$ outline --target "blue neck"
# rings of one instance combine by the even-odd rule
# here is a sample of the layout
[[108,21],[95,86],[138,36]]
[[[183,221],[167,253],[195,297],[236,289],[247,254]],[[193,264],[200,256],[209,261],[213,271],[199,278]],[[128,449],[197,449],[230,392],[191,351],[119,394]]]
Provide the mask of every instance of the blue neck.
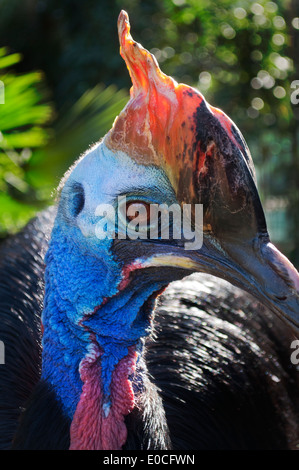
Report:
[[82,391],[82,383],[79,369],[81,361],[92,353],[92,348],[95,342],[101,351],[101,378],[102,390],[105,401],[109,406],[110,389],[112,373],[119,361],[128,354],[128,348],[134,344],[140,355],[142,351],[142,338],[149,334],[151,323],[151,312],[154,300],[148,302],[145,313],[144,305],[154,292],[159,290],[162,286],[155,283],[144,286],[136,293],[129,288],[119,292],[118,287],[122,278],[121,267],[113,258],[111,252],[111,241],[102,241],[100,247],[91,239],[83,238],[75,227],[63,231],[63,225],[59,220],[53,229],[51,241],[46,257],[45,290],[45,302],[42,317],[44,332],[43,339],[42,378],[53,386],[68,416],[72,419]]

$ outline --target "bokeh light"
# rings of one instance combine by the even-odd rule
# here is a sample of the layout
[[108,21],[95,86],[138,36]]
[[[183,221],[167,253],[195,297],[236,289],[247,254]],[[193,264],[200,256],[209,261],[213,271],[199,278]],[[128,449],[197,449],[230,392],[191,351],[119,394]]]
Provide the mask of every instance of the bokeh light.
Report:
[[264,106],[264,102],[260,97],[256,97],[252,99],[251,104],[252,108],[256,109],[257,110],[261,110]]
[[281,99],[285,97],[286,96],[286,92],[285,88],[284,88],[281,86],[276,86],[273,91],[274,96],[279,99]]
[[247,13],[245,9],[241,7],[238,7],[234,9],[234,16],[239,19],[244,19],[247,15]]
[[299,30],[299,17],[294,17],[296,18],[293,18],[292,22],[292,26],[296,29]]

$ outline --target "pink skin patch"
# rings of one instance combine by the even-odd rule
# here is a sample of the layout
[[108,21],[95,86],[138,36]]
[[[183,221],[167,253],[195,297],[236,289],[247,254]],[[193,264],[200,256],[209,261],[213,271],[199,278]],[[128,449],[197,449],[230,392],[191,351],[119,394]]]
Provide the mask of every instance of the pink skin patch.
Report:
[[138,269],[142,269],[144,265],[145,264],[139,261],[134,261],[134,262],[130,264],[125,266],[122,271],[122,280],[119,285],[119,291],[120,291],[126,288],[130,281],[130,273]]
[[110,410],[104,407],[101,383],[101,352],[96,344],[92,342],[93,350],[81,361],[80,368],[80,374],[83,384],[81,396],[74,415],[70,430],[70,450],[120,450],[125,443],[127,438],[127,431],[124,419],[134,408],[134,395],[131,382],[128,378],[135,370],[137,354],[133,346],[129,348],[129,354],[120,361],[113,373],[111,387],[111,405]]

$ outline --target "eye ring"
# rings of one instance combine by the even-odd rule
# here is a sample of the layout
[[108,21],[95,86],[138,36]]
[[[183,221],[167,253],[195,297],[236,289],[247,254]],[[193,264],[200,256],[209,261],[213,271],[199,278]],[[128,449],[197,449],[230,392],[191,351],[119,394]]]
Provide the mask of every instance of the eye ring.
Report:
[[129,224],[132,220],[133,221],[137,216],[141,223],[145,223],[148,225],[150,221],[151,215],[150,208],[150,204],[143,201],[137,200],[126,201],[126,219]]
[[157,224],[156,220],[151,221],[151,214],[152,216],[151,207],[151,202],[147,201],[137,198],[131,198],[127,200],[125,196],[122,201],[119,201],[118,206],[118,231],[123,232],[125,229],[127,236],[133,235],[134,239],[137,232],[143,237],[147,235],[149,231],[154,229]]

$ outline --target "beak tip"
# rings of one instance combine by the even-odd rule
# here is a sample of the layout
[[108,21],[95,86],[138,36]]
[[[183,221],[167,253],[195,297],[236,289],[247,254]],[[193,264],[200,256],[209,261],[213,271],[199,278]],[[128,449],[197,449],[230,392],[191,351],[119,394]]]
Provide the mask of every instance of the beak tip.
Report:
[[299,296],[299,273],[293,265],[288,259],[288,258],[281,253],[272,243],[268,243],[264,249],[267,250],[266,257],[269,261],[269,263],[275,272],[284,280],[288,287],[292,289]]

